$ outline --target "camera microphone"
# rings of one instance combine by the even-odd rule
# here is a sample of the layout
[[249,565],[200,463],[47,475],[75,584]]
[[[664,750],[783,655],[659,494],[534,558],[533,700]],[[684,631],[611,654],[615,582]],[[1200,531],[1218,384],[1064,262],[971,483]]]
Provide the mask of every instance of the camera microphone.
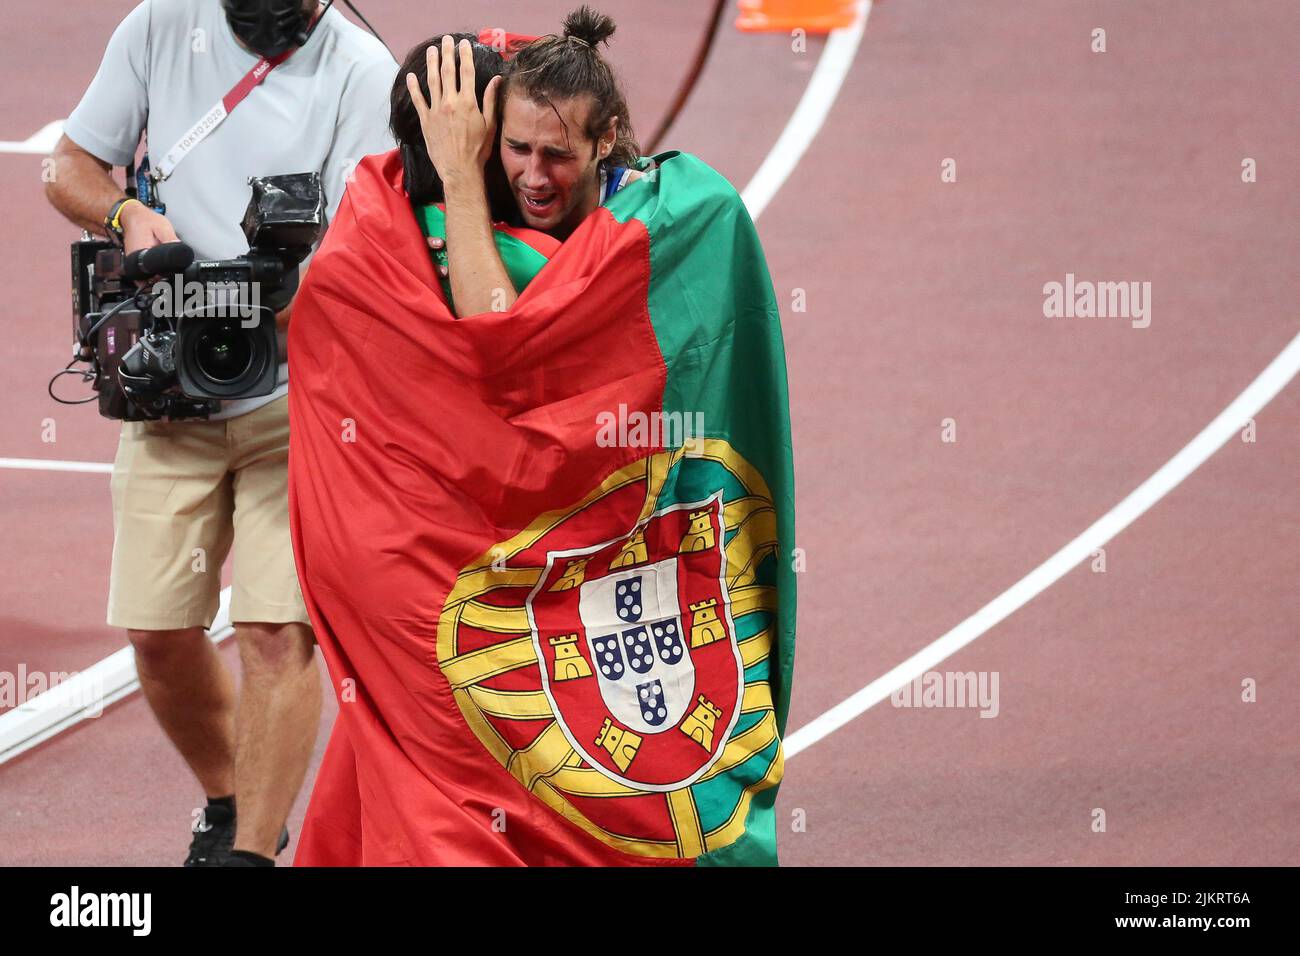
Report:
[[124,256],[122,262],[122,276],[126,279],[142,279],[154,276],[170,275],[183,272],[191,265],[195,258],[193,250],[184,242],[171,242],[136,251]]

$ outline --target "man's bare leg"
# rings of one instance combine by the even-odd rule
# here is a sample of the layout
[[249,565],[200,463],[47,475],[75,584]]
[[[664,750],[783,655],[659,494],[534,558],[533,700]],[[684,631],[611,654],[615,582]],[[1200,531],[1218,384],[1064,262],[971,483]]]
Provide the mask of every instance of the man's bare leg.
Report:
[[197,778],[207,797],[224,797],[235,793],[235,716],[236,700],[234,680],[201,626],[186,629],[157,631],[127,630],[134,651],[141,688],[160,725]]
[[314,655],[315,644],[309,627],[301,624],[239,623],[235,627],[241,658],[242,676],[236,724],[235,788],[238,816],[234,849],[274,858],[279,834],[303,783],[317,737],[321,706],[320,678]]

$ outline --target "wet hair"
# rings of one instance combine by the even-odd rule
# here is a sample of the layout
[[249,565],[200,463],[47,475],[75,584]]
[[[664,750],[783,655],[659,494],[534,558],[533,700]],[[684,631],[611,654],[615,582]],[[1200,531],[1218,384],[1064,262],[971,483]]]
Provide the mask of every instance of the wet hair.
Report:
[[[392,87],[390,98],[390,129],[402,153],[405,171],[406,190],[413,206],[445,202],[445,189],[429,155],[419,117],[406,84],[407,73],[415,73],[426,103],[430,97],[427,76],[427,51],[432,46],[440,48],[444,35],[437,35],[415,46],[405,57]],[[485,168],[487,195],[492,220],[518,224],[519,212],[500,159],[500,124],[498,124],[496,144]],[[460,40],[471,40],[475,71],[475,93],[481,110],[488,82],[503,72],[504,60],[498,51],[479,42],[477,36],[467,33],[452,33],[456,46],[456,66],[460,67]]]
[[506,95],[520,95],[554,109],[554,101],[584,96],[591,97],[592,105],[583,134],[594,143],[608,130],[611,118],[618,116],[617,139],[607,160],[610,164],[629,166],[640,156],[640,149],[632,129],[626,99],[617,76],[598,48],[615,33],[615,25],[612,19],[584,5],[565,17],[562,36],[551,35],[539,38],[521,49],[506,67]]

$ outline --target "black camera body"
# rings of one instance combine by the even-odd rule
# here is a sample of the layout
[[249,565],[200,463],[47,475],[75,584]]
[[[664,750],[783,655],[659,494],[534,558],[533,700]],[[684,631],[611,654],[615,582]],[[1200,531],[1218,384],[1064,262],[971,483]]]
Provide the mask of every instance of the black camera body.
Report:
[[[269,394],[275,389],[279,355],[274,315],[290,303],[298,287],[298,267],[313,247],[323,222],[323,202],[318,173],[252,178],[252,197],[241,224],[251,249],[243,256],[224,260],[194,260],[192,251],[181,243],[170,243],[127,256],[110,241],[86,238],[72,244],[72,277],[75,359],[88,362],[103,417],[129,421],[209,417],[220,409],[221,401]],[[162,277],[150,289],[139,288],[136,279]]]

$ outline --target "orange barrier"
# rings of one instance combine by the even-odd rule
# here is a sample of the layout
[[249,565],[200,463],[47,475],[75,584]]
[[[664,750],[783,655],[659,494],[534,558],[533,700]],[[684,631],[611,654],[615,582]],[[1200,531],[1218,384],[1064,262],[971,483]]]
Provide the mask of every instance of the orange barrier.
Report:
[[787,32],[800,28],[810,33],[828,33],[832,30],[849,26],[855,21],[857,0],[739,0],[740,15],[736,23],[737,28],[745,32]]

